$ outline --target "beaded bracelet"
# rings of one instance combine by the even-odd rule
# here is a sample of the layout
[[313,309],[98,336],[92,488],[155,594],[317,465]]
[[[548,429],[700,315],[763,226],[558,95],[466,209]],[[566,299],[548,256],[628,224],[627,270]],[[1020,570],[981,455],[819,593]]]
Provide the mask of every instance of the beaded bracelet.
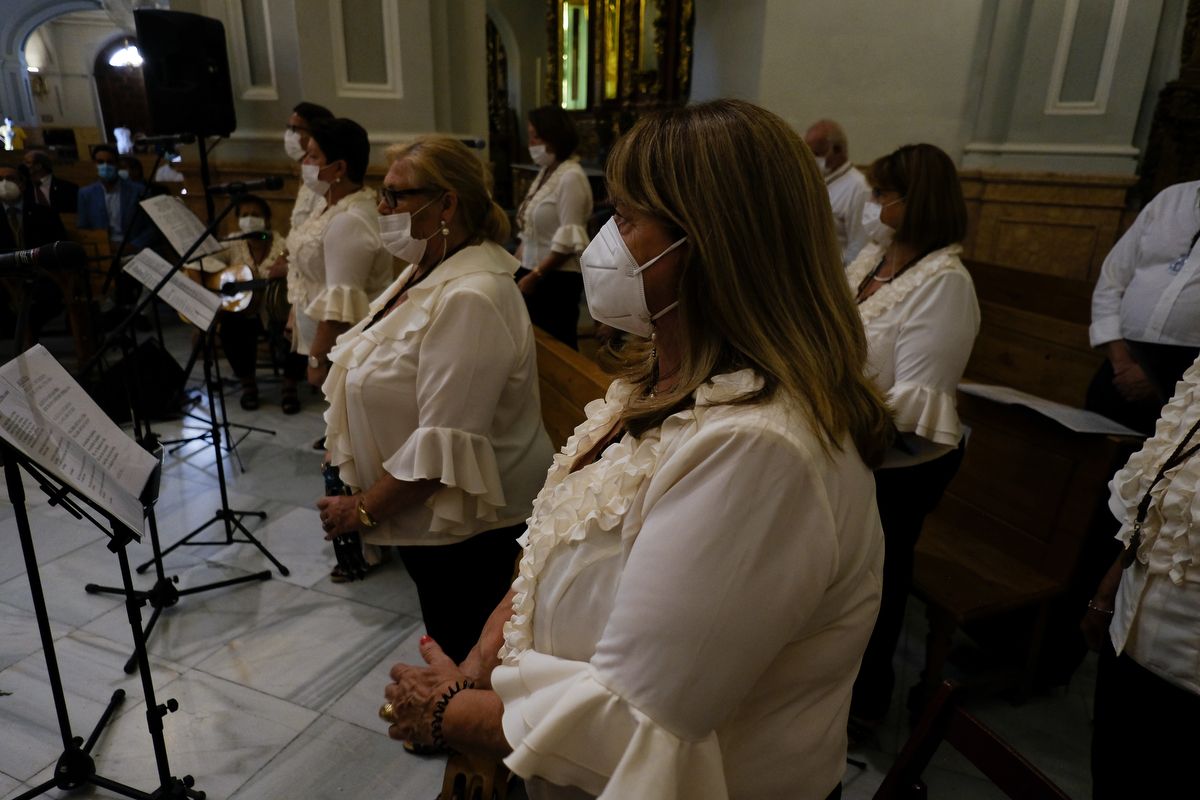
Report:
[[431,732],[434,746],[444,750],[449,750],[442,731],[444,714],[451,699],[461,691],[474,688],[474,681],[465,678],[462,682],[457,682],[446,691],[435,705],[432,715]]
[[1096,604],[1094,600],[1089,600],[1086,607],[1090,610],[1109,615],[1115,615],[1115,609],[1106,609]]

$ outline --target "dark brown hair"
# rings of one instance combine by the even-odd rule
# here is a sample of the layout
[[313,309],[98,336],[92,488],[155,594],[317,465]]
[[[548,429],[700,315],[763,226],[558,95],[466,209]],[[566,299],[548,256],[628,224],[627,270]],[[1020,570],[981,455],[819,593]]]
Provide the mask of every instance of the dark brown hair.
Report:
[[904,146],[872,163],[868,171],[868,181],[877,190],[896,192],[904,198],[904,217],[895,235],[896,240],[914,246],[923,254],[962,241],[967,232],[967,212],[956,168],[948,155],[936,146],[923,143]]
[[310,136],[316,143],[328,164],[341,160],[346,162],[347,176],[354,183],[362,183],[368,165],[370,153],[370,145],[367,132],[354,121],[344,118],[320,120],[310,123]]
[[529,121],[539,137],[548,145],[559,161],[563,161],[573,154],[578,145],[578,135],[571,119],[563,109],[553,104],[536,108],[529,112]]

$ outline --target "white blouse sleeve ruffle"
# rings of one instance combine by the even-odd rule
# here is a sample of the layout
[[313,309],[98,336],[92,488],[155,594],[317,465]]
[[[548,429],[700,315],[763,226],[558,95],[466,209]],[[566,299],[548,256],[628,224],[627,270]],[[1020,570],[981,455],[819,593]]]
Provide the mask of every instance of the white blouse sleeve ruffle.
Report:
[[312,319],[355,324],[368,314],[371,299],[362,287],[345,285],[326,285],[321,287],[309,304],[302,311]]
[[[1142,527],[1137,557],[1153,573],[1167,575],[1174,584],[1180,585],[1186,580],[1200,580],[1200,575],[1188,571],[1200,553],[1200,457],[1193,457],[1168,473],[1151,491],[1152,500]],[[1122,524],[1116,538],[1128,547],[1133,538],[1138,506],[1162,464],[1167,460],[1200,415],[1200,361],[1196,361],[1184,374],[1171,401],[1165,406],[1157,423],[1155,433],[1111,480],[1109,507]]]
[[894,418],[897,429],[904,433],[913,433],[936,444],[953,447],[962,439],[963,430],[956,408],[956,399],[954,395],[929,386],[908,382],[894,384],[888,394],[888,400],[894,412]]
[[567,224],[559,227],[555,232],[551,241],[551,250],[557,253],[580,254],[585,250],[590,241],[585,226],[577,224]]
[[687,798],[694,800],[723,800],[728,797],[721,753],[715,732],[695,741],[680,738],[659,725],[602,684],[588,663],[565,660],[531,650],[521,653],[514,666],[499,666],[492,673],[493,686],[504,700],[503,728],[507,739],[517,744],[504,762],[519,775],[537,775],[559,785],[574,785],[602,799],[638,797]]
[[439,532],[456,528],[468,520],[496,521],[498,512],[507,505],[492,443],[487,437],[458,429],[438,427],[422,427],[415,430],[398,452],[382,462],[384,470],[400,481],[438,480],[443,486],[427,503],[433,514],[430,531]]

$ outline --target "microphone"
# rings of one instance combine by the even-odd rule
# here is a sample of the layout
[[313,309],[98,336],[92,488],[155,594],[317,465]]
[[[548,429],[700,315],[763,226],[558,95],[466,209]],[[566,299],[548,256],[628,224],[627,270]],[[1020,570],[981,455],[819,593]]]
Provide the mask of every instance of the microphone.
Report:
[[206,188],[206,192],[211,195],[238,195],[261,190],[278,190],[283,188],[283,178],[276,176],[272,176],[263,179],[251,181],[236,181],[223,184],[212,185]]
[[135,139],[133,144],[156,145],[165,146],[179,144],[190,144],[195,142],[196,138],[195,134],[189,133],[182,133],[178,134],[172,134],[149,136],[143,136]]
[[273,235],[265,231],[243,233],[226,237],[220,240],[223,243],[245,240],[269,240]]
[[267,288],[270,284],[285,279],[282,277],[277,278],[257,279],[247,281],[233,282],[228,282],[221,286],[220,293],[228,296],[232,296],[246,290],[254,290]]
[[86,253],[80,244],[70,241],[60,241],[40,247],[0,254],[0,272],[11,270],[22,271],[30,268],[73,267],[82,266],[86,260]]

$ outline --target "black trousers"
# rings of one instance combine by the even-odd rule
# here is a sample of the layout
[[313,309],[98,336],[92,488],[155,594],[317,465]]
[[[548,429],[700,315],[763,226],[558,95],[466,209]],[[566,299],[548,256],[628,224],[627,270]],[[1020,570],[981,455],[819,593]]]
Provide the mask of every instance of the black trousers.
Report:
[[1134,402],[1127,401],[1113,385],[1114,369],[1108,359],[1102,364],[1089,385],[1085,402],[1086,408],[1143,433],[1152,434],[1161,409],[1174,393],[1176,384],[1200,353],[1200,348],[1131,341],[1127,341],[1131,354],[1156,388],[1156,397]]
[[1111,650],[1101,656],[1096,684],[1091,758],[1094,800],[1130,800],[1134,798],[1174,798],[1195,797],[1198,792],[1192,771],[1195,757],[1200,751],[1200,696],[1169,683],[1143,667],[1127,655],[1116,656]]
[[[525,296],[526,306],[533,324],[574,349],[578,349],[577,332],[580,300],[583,290],[582,274],[555,270],[543,275],[532,294]],[[516,276],[518,280],[528,274],[528,270],[520,269]]]
[[235,376],[242,380],[248,380],[255,376],[258,337],[262,330],[261,322],[256,314],[248,313],[232,313],[222,312],[220,316],[219,329],[222,348]]
[[515,540],[527,529],[523,523],[478,534],[458,543],[446,545],[398,547],[399,556],[416,585],[426,631],[456,663],[460,663],[476,643],[488,617],[507,593],[511,585],[520,548]]
[[915,548],[925,518],[935,507],[960,466],[964,453],[964,444],[960,443],[958,448],[934,460],[909,467],[880,469],[875,472],[876,497],[885,539],[885,553],[880,610],[853,688],[851,713],[866,720],[884,719],[889,709],[895,680],[892,660],[903,625],[908,595],[911,588]]

